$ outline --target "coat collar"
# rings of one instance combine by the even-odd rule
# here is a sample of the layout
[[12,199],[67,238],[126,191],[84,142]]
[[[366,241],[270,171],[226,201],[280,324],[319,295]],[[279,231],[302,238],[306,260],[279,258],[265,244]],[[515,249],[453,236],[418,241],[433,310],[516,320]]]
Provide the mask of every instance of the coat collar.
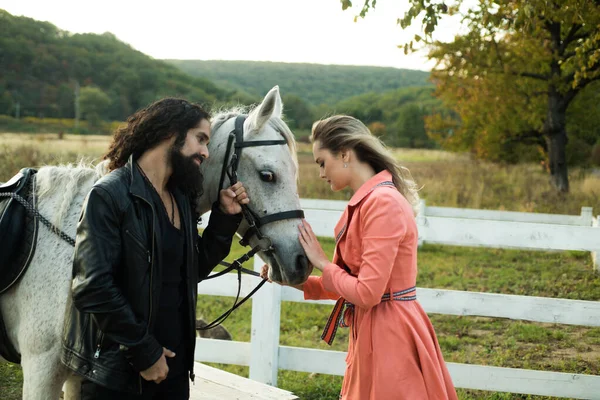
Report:
[[383,170],[372,177],[363,184],[356,192],[352,197],[348,203],[348,206],[355,206],[363,200],[367,195],[380,186],[389,186],[396,187],[393,183],[391,173],[387,170]]
[[131,175],[130,180],[130,193],[142,198],[150,202],[151,198],[146,185],[143,177],[138,169],[137,163],[132,153],[128,159],[127,166]]
[[[130,184],[130,192],[135,195],[141,197],[150,202],[152,198],[148,186],[145,181],[145,179],[142,175],[137,164],[137,161],[132,154],[128,159],[127,166],[130,170],[131,177]],[[179,188],[174,188],[172,192],[178,203],[179,204],[183,204],[183,200],[185,200],[185,197]]]

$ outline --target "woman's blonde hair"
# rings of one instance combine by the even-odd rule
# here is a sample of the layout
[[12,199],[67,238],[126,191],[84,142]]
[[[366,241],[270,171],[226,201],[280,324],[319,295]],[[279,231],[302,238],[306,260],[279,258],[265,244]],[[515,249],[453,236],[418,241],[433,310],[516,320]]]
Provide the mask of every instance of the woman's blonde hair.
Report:
[[408,169],[399,165],[388,149],[376,136],[372,135],[369,129],[359,120],[353,117],[345,115],[336,115],[315,122],[312,127],[311,142],[319,142],[320,147],[328,150],[336,156],[341,150],[354,150],[359,161],[367,163],[378,173],[384,170],[388,170],[392,176],[393,183],[401,194],[408,200],[412,207],[415,216],[418,212],[419,204],[419,197],[416,185]]

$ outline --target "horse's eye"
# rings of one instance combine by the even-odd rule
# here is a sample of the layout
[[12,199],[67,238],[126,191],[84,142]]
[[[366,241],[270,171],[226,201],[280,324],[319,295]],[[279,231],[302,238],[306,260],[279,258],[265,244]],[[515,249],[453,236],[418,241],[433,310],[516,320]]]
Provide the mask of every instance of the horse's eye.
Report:
[[274,173],[270,171],[261,171],[260,173],[260,177],[262,181],[271,183],[275,182],[276,178],[276,177]]

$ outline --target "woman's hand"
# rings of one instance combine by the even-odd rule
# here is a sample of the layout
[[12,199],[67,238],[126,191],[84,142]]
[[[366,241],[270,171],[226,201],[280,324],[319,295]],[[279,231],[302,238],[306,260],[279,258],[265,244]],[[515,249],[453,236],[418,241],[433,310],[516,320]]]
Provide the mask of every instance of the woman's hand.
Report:
[[312,230],[312,226],[304,219],[302,223],[299,227],[299,239],[309,261],[314,267],[323,272],[324,267],[330,263],[330,262],[321,247],[316,236]]
[[245,188],[241,182],[237,182],[237,183],[233,185],[226,189],[220,190],[219,202],[219,206],[221,210],[226,214],[233,215],[240,213],[242,209],[241,206],[243,204],[248,204],[250,201]]

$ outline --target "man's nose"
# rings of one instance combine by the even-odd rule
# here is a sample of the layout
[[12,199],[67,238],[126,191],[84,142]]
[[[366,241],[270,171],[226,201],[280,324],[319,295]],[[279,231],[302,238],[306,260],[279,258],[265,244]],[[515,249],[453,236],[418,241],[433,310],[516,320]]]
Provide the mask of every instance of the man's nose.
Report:
[[203,158],[204,159],[208,159],[209,155],[209,152],[207,147],[205,146],[201,149],[200,154]]

